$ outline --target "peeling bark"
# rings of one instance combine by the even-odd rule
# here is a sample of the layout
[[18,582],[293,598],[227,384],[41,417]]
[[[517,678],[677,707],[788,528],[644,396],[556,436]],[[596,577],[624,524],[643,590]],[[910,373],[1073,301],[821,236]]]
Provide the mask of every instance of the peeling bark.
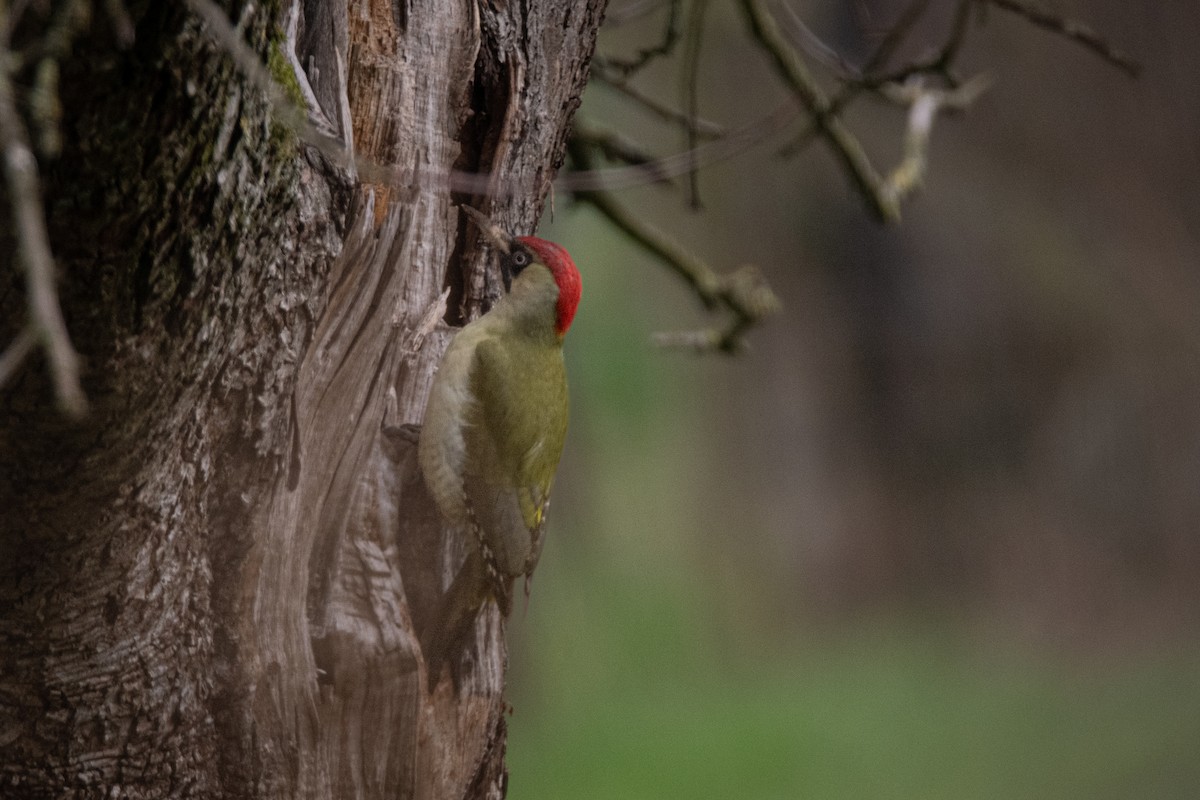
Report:
[[[452,322],[482,311],[498,287],[463,228],[457,202],[493,203],[495,216],[517,231],[532,230],[556,170],[585,75],[604,1],[527,4],[382,2],[342,5],[317,0],[252,14],[244,35],[264,55],[271,47],[293,48],[314,113],[365,157],[416,175],[410,186],[363,185],[272,120],[268,103],[177,3],[135,7],[136,45],[122,52],[97,34],[62,64],[67,146],[59,162],[43,166],[65,315],[82,357],[93,414],[79,426],[55,415],[44,370],[33,363],[0,397],[0,796],[24,797],[495,797],[504,795],[504,625],[495,613],[480,618],[474,652],[458,666],[460,683],[428,681],[419,641],[461,556],[464,541],[441,526],[416,472],[414,441],[433,371],[452,331],[442,324],[424,336],[422,321],[450,285]],[[467,166],[491,176],[495,199],[457,197],[420,177]],[[23,299],[18,289],[0,287],[0,335],[14,333]]]

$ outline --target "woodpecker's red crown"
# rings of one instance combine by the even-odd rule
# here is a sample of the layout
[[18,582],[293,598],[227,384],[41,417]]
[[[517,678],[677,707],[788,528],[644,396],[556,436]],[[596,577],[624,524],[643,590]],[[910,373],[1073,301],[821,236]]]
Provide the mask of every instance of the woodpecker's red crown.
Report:
[[534,253],[538,258],[551,272],[559,289],[555,329],[558,336],[563,337],[574,319],[581,295],[581,279],[579,271],[567,251],[558,244],[533,236],[516,237],[516,241]]

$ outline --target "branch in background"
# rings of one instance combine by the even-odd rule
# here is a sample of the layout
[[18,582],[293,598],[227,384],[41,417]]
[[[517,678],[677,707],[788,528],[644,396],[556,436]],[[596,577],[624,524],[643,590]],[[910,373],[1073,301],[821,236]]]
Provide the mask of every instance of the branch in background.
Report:
[[[723,309],[732,317],[725,327],[699,331],[658,334],[654,340],[661,345],[733,353],[744,347],[744,333],[780,308],[779,300],[756,267],[745,265],[726,275],[719,275],[706,263],[669,237],[636,216],[605,189],[576,190],[574,196],[580,201],[589,203],[637,243],[658,258],[690,285],[706,308],[712,311]],[[574,139],[568,144],[572,161],[582,170],[590,170],[592,161],[586,144]]]
[[858,82],[858,88],[872,90],[888,84],[901,83],[914,76],[925,75],[940,77],[947,85],[954,86],[959,82],[954,73],[954,64],[965,41],[974,0],[959,0],[950,29],[940,48],[930,56],[899,67],[890,71],[880,71],[924,12],[924,3],[914,4],[898,22],[893,32],[899,29],[900,35],[894,38],[889,34],[867,63]]
[[860,71],[851,64],[834,48],[824,42],[804,21],[798,12],[788,3],[784,3],[783,7],[786,12],[785,25],[787,34],[797,49],[807,54],[813,59],[824,65],[844,80],[853,80],[861,76]]
[[[985,87],[979,78],[960,86],[952,67],[964,42],[971,11],[979,4],[991,2],[1006,8],[1033,8],[1017,0],[958,0],[952,27],[939,50],[928,58],[880,72],[925,13],[929,0],[912,0],[861,70],[848,72],[842,62],[843,88],[830,100],[795,49],[791,46],[762,0],[740,0],[752,34],[811,121],[800,142],[821,138],[831,147],[855,187],[878,218],[888,223],[898,220],[900,203],[920,182],[926,168],[929,134],[938,110],[965,108]],[[593,76],[687,133],[690,145],[685,152],[654,160],[631,143],[614,135],[581,127],[570,144],[575,170],[559,179],[556,186],[593,205],[615,224],[683,276],[709,308],[726,307],[735,319],[728,329],[666,336],[671,344],[732,350],[739,346],[744,330],[778,307],[778,301],[757,272],[744,268],[722,278],[658,231],[636,219],[609,194],[609,190],[666,180],[739,153],[788,125],[796,116],[796,102],[790,102],[763,118],[728,133],[696,116],[694,90],[686,98],[687,112],[672,110],[627,85],[630,74],[654,58],[669,54],[677,41],[681,0],[669,0],[671,13],[661,45],[641,51],[631,62],[594,61]],[[285,97],[254,52],[245,44],[213,0],[186,0],[190,8],[207,22],[214,38],[251,81],[268,94],[276,116],[301,139],[365,180],[402,189],[442,189],[509,196],[522,192],[522,186],[494,186],[492,176],[453,171],[413,173],[356,156],[341,138],[314,127],[310,115],[321,121],[321,111],[311,96],[307,113]],[[885,179],[876,171],[863,148],[839,116],[850,102],[866,91],[894,97],[910,107],[904,159]],[[1087,43],[1099,40],[1088,29],[1063,21],[1053,26],[1034,15],[1034,20]],[[684,75],[695,86],[700,19],[698,10],[691,19],[695,39]],[[600,170],[589,168],[593,150],[628,165]],[[910,79],[925,76],[938,77],[945,88],[916,90]],[[631,13],[642,14],[658,9],[668,0],[646,0],[630,7]],[[303,72],[293,63],[300,83]],[[697,146],[702,137],[715,140]]]
[[[870,74],[886,65],[890,58],[901,46],[928,8],[929,0],[912,0],[894,24],[889,27],[877,47],[861,70],[859,74]],[[970,0],[960,0],[959,12],[969,4]]]
[[612,27],[618,27],[629,23],[654,12],[666,2],[671,2],[675,0],[634,0],[617,7],[610,7],[607,11],[604,23]]
[[661,161],[653,155],[643,149],[635,142],[613,131],[594,126],[579,114],[575,116],[570,137],[581,142],[602,155],[608,160],[639,168],[646,172],[646,183],[669,183],[674,176],[662,169]]
[[941,110],[962,111],[974,102],[991,83],[986,76],[979,75],[954,90],[933,89],[926,87],[920,77],[915,77],[903,86],[892,84],[883,87],[884,94],[895,102],[909,106],[908,124],[905,137],[904,158],[886,178],[883,189],[897,205],[916,189],[923,180],[927,164],[927,151],[934,120]]
[[[846,82],[846,86],[830,103],[830,114],[837,114],[862,91],[872,91],[908,106],[910,110],[905,142],[905,157],[883,183],[882,189],[897,205],[919,185],[927,163],[926,154],[931,126],[938,111],[943,109],[962,110],[986,88],[986,81],[978,77],[961,85],[952,68],[965,40],[971,10],[976,0],[960,0],[948,35],[939,50],[931,56],[886,72],[878,73],[926,10],[929,0],[914,0],[887,34],[858,77]],[[983,0],[1019,14],[1031,22],[1078,41],[1134,77],[1141,66],[1120,53],[1087,26],[1055,15],[1023,0]],[[815,123],[781,153],[789,156],[811,141],[821,132]],[[937,75],[951,89],[935,90],[925,88],[920,78]]]
[[1103,59],[1132,77],[1137,78],[1142,70],[1141,64],[1118,50],[1099,34],[1082,22],[1061,16],[1046,9],[1037,3],[1024,0],[985,0],[991,5],[1019,15],[1031,23],[1067,38],[1091,50]]
[[678,41],[679,33],[679,19],[682,0],[669,0],[669,14],[663,34],[663,38],[658,44],[651,47],[639,50],[633,58],[625,60],[613,58],[597,58],[605,67],[621,75],[622,79],[627,78],[640,70],[656,58],[669,55]]
[[[657,257],[692,287],[703,304],[710,310],[716,310],[720,305],[720,280],[708,265],[676,242],[634,216],[628,209],[617,201],[610,192],[603,189],[575,190],[574,195],[576,199],[591,204],[637,243]],[[583,144],[573,141],[568,145],[572,161],[589,169],[591,157]]]
[[4,385],[16,372],[24,361],[36,348],[38,341],[32,325],[28,325],[19,331],[16,337],[0,355],[0,388]]
[[701,168],[740,155],[748,148],[782,130],[796,119],[795,103],[786,101],[766,116],[747,122],[716,140],[700,145],[693,151],[678,153],[656,159],[653,164],[599,169],[573,169],[557,179],[555,185],[559,191],[575,192],[602,189],[613,190],[645,185],[648,181],[648,175],[653,174],[657,180],[685,175],[692,168]]
[[[696,0],[689,21],[684,53],[683,92],[684,105],[689,119],[696,119],[699,115],[699,63],[703,40],[704,22],[708,6],[708,0]],[[694,167],[688,173],[689,204],[693,210],[700,210],[702,206],[699,191],[699,169]],[[686,145],[685,151],[694,155],[698,143],[694,125],[689,125],[685,127]]]
[[761,0],[742,0],[741,5],[754,37],[771,57],[776,70],[811,117],[817,134],[828,143],[841,162],[853,184],[870,208],[882,222],[896,222],[899,218],[899,210],[883,190],[882,180],[870,162],[860,143],[838,116],[832,113],[830,104],[821,88],[800,57],[790,46]]
[[[905,82],[914,77],[927,75],[940,77],[948,86],[956,86],[958,81],[953,72],[954,62],[964,42],[971,10],[976,0],[960,0],[949,33],[938,51],[926,58],[886,72],[880,72],[892,55],[902,44],[927,7],[927,0],[914,0],[887,34],[855,78],[847,82],[829,103],[828,115],[837,116],[856,99],[866,92],[879,92],[888,84]],[[801,132],[794,140],[780,150],[780,155],[787,157],[793,156],[817,138],[819,127],[814,123]]]
[[[76,419],[88,412],[88,401],[79,382],[79,357],[74,350],[59,304],[59,294],[54,284],[55,268],[46,229],[46,213],[42,206],[42,192],[28,132],[18,112],[10,71],[18,62],[8,47],[8,35],[12,31],[6,2],[0,2],[0,31],[4,31],[4,40],[0,41],[0,153],[4,158],[5,179],[17,243],[17,258],[25,273],[25,291],[29,317],[23,329],[0,357],[0,386],[12,375],[39,344],[46,356],[55,399],[61,412]],[[70,47],[70,39],[78,21],[76,4],[68,4],[50,32],[52,37],[40,67],[53,66],[54,89],[59,70],[54,55],[60,47]]]
[[782,305],[758,267],[751,264],[744,264],[719,279],[721,301],[732,313],[732,319],[725,328],[716,327],[691,331],[663,332],[653,335],[653,342],[660,347],[692,350],[701,353],[713,351],[734,354],[746,348],[745,333],[764,319],[780,310]]
[[[46,231],[36,161],[29,143],[29,136],[15,106],[14,90],[7,70],[10,63],[8,44],[0,42],[0,144],[16,238],[18,258],[25,271],[28,312],[29,318],[26,327],[0,358],[0,383],[12,374],[33,349],[34,344],[40,344],[46,356],[58,406],[63,413],[77,419],[87,412],[87,402],[79,380],[79,359],[71,343],[61,311],[55,284],[55,268]],[[0,28],[8,29],[4,5],[0,4]]]
[[33,85],[26,94],[31,121],[36,134],[38,150],[44,155],[56,156],[61,149],[59,85],[59,62],[69,55],[75,38],[91,23],[91,8],[88,0],[67,0],[56,8],[47,28],[33,43],[29,52],[20,56],[15,53],[11,74],[15,74],[20,63],[36,61]]
[[704,119],[690,116],[669,107],[642,93],[623,80],[610,75],[605,68],[598,64],[593,64],[591,78],[621,93],[666,122],[682,126],[693,131],[697,139],[717,139],[724,135],[724,130],[720,125]]

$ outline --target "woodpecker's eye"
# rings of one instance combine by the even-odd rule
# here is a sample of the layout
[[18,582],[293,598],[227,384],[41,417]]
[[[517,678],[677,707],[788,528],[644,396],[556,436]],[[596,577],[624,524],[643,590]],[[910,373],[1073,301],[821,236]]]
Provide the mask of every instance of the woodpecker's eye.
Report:
[[514,276],[518,275],[523,269],[531,263],[532,259],[530,254],[526,251],[522,249],[514,249],[510,257],[510,261],[512,270]]

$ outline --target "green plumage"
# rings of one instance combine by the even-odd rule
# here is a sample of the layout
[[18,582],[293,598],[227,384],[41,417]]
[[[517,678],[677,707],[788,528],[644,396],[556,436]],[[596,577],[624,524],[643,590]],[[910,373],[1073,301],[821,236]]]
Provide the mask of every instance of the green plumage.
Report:
[[459,655],[469,647],[480,608],[491,597],[505,616],[511,611],[513,581],[525,575],[526,587],[540,556],[550,495],[567,430],[568,398],[561,340],[573,319],[580,297],[580,275],[569,255],[560,246],[533,236],[513,237],[496,226],[482,213],[466,204],[460,207],[502,256],[501,272],[507,292],[488,313],[464,327],[451,342],[433,381],[419,443],[418,458],[429,492],[449,524],[469,534],[473,544],[440,603],[436,619],[419,630],[431,691],[440,679],[442,664],[450,662],[457,687]]
[[540,553],[548,503],[567,428],[568,400],[561,337],[554,331],[558,286],[546,266],[533,262],[514,279],[511,290],[487,314],[463,328],[449,346],[432,387],[419,446],[419,459],[428,486],[443,515],[452,523],[471,526],[476,536],[488,579],[470,597],[471,614],[488,595],[495,596],[505,614],[510,608],[512,579],[532,573]]

